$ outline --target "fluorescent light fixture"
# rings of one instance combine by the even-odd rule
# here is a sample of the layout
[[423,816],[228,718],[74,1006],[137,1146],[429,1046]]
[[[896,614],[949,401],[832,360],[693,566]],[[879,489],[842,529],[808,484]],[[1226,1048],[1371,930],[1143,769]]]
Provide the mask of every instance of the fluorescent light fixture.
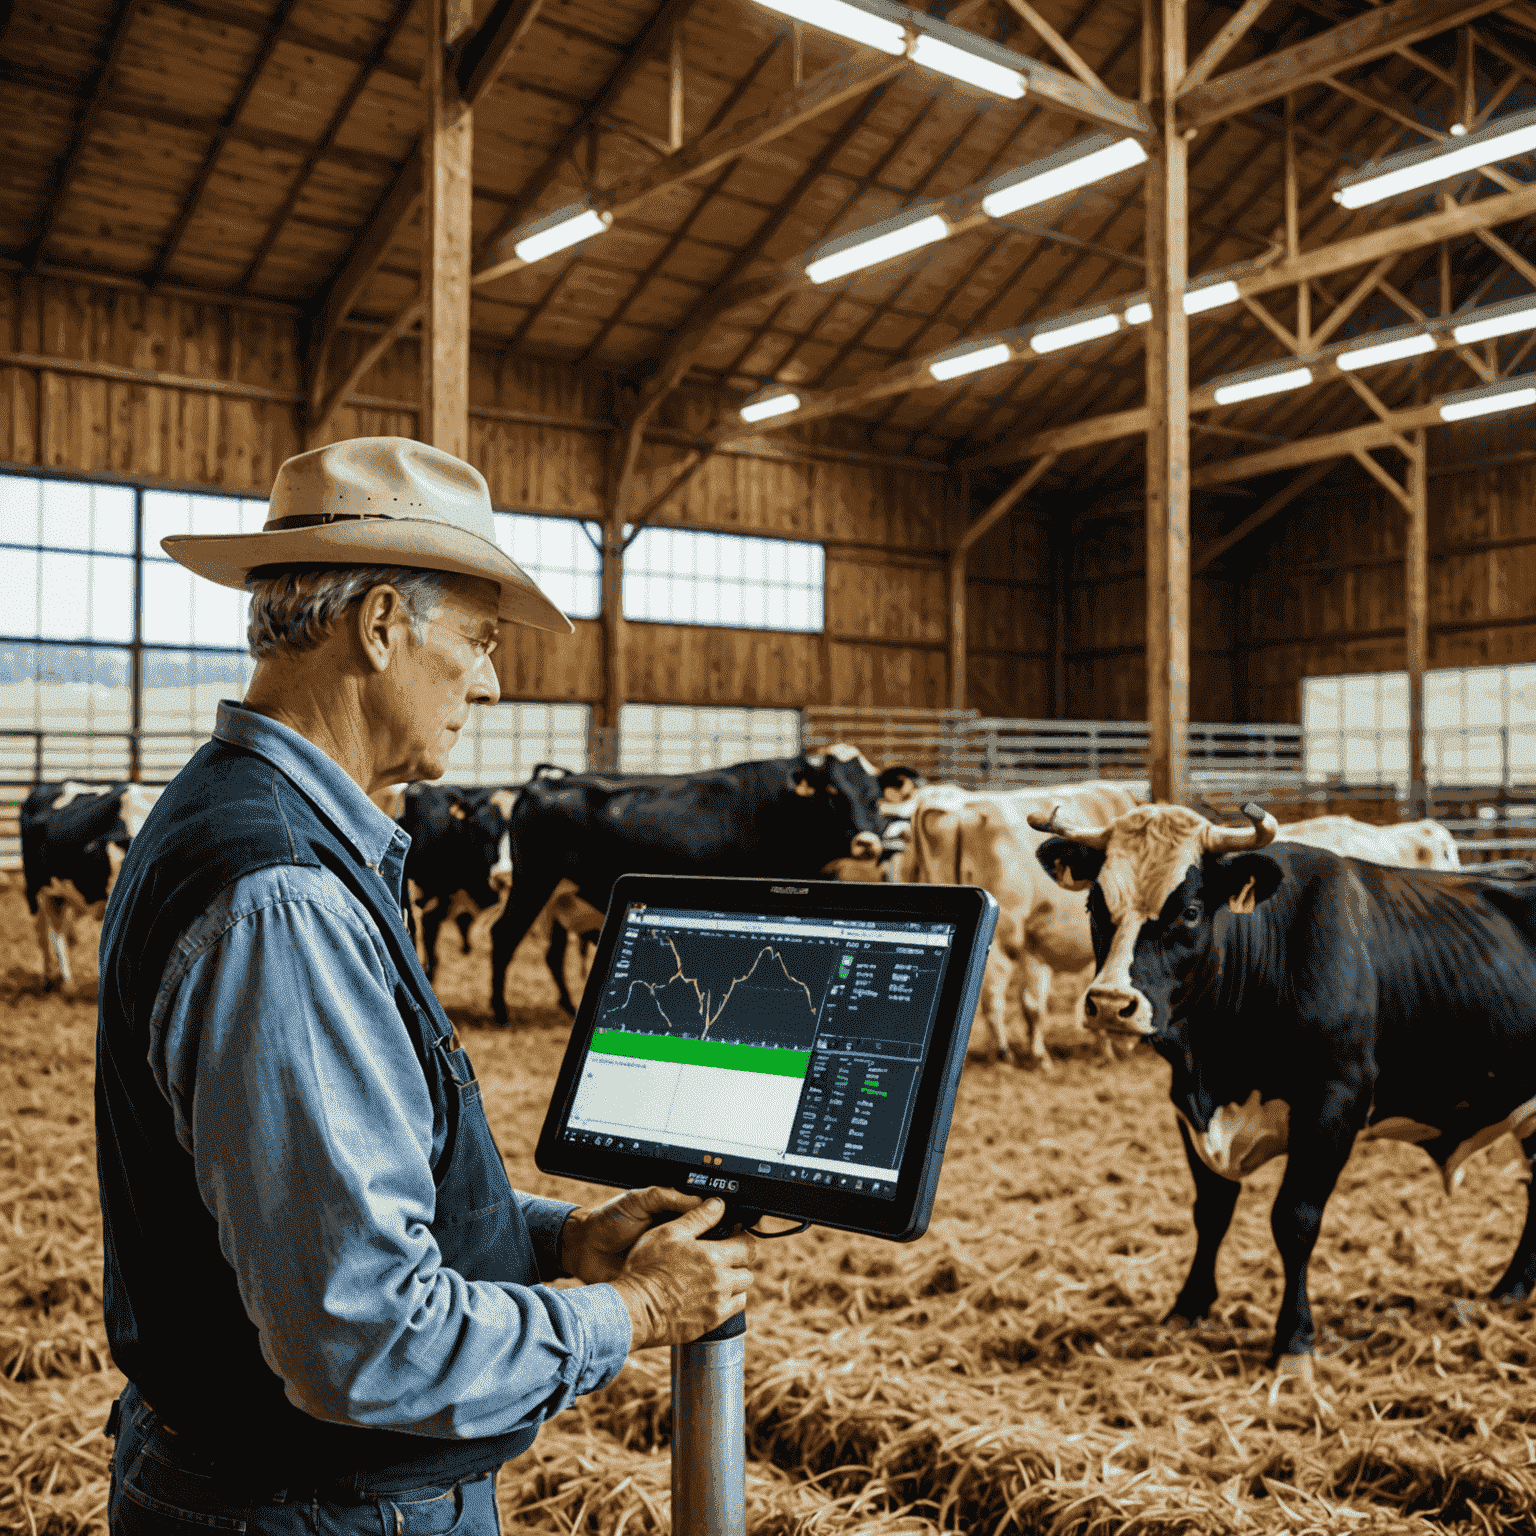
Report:
[[606,231],[614,221],[611,212],[583,207],[567,207],[529,227],[527,233],[514,244],[514,254],[522,263],[531,264]]
[[800,399],[794,392],[781,392],[764,395],[749,401],[740,407],[739,414],[744,421],[751,423],[799,410],[801,403]]
[[1124,312],[1124,318],[1127,325],[1140,325],[1150,323],[1152,316],[1152,308],[1149,301],[1140,300],[1129,305]]
[[825,253],[807,264],[806,273],[813,282],[819,284],[912,251],[947,237],[950,228],[940,214],[931,213],[913,220],[908,217],[890,220],[839,240],[824,248]]
[[1115,333],[1120,327],[1119,317],[1112,313],[1104,313],[1035,333],[1031,338],[1031,347],[1038,353],[1049,353],[1082,342],[1098,339]]
[[1520,331],[1536,329],[1536,300],[1530,296],[1496,306],[1490,306],[1477,317],[1453,328],[1452,335],[1458,344],[1475,342]]
[[760,4],[779,13],[894,56],[904,55],[908,48],[907,29],[901,22],[844,0],[759,0]]
[[1460,392],[1443,398],[1437,402],[1442,421],[1451,422],[1536,405],[1536,388],[1522,383],[1504,383]]
[[932,361],[927,367],[935,380],[945,381],[1001,364],[1010,360],[1012,353],[1008,343],[995,343]]
[[1253,376],[1215,387],[1214,396],[1217,405],[1224,405],[1305,387],[1312,382],[1313,376],[1309,368],[1303,367]]
[[1026,94],[1026,80],[1020,71],[982,56],[970,47],[959,46],[934,36],[929,31],[918,31],[908,54],[914,63],[1009,99],[1020,99]]
[[1434,336],[1421,331],[1402,333],[1385,333],[1389,339],[1377,340],[1367,345],[1357,347],[1336,355],[1337,366],[1342,370],[1348,371],[1375,366],[1423,354],[1435,350]]
[[998,218],[1093,183],[1145,162],[1148,157],[1142,145],[1132,137],[1116,140],[1109,134],[1097,134],[1046,158],[1026,166],[1003,179],[982,200],[982,209],[989,217]]
[[1333,198],[1345,208],[1354,209],[1532,151],[1536,146],[1536,110],[1507,115],[1477,130],[1458,136],[1454,147],[1435,145],[1386,158],[1340,179]]
[[1235,301],[1240,297],[1236,281],[1223,280],[1193,288],[1186,288],[1182,305],[1187,316],[1197,314]]

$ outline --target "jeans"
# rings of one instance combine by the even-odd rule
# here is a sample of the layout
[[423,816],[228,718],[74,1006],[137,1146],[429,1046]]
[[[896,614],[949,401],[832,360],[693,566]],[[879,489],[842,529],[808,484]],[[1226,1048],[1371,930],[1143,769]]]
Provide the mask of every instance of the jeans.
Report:
[[258,1536],[502,1536],[495,1496],[496,1474],[490,1471],[452,1483],[438,1483],[373,1497],[367,1502],[332,1501],[310,1489],[258,1494],[220,1482],[206,1463],[184,1453],[131,1386],[123,1396],[112,1464],[108,1515],[110,1536],[217,1536],[217,1532]]

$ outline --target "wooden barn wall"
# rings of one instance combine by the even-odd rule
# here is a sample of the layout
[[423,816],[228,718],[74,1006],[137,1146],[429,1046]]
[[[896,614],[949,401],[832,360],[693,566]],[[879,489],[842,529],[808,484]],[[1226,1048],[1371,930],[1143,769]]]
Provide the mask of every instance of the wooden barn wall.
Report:
[[[752,452],[716,454],[653,513],[657,524],[818,540],[827,544],[826,633],[812,636],[660,624],[625,626],[632,700],[797,707],[808,704],[945,706],[948,701],[946,550],[967,515],[949,476],[848,451],[847,429],[831,423],[814,438],[825,457],[770,437]],[[276,306],[249,306],[0,272],[0,463],[264,495],[280,462],[301,449],[299,319]],[[600,517],[615,400],[611,377],[562,365],[477,352],[472,355],[471,453],[500,509]],[[969,588],[969,702],[990,714],[1049,714],[1049,572],[1037,530],[1022,519],[993,531],[971,554]],[[596,622],[580,621],[576,637],[556,641],[522,631],[507,649],[503,686],[507,696],[536,700],[593,700],[601,687],[601,643]],[[400,343],[361,380],[357,397],[336,416],[330,437],[415,433],[416,343]],[[641,505],[661,493],[690,458],[686,443],[718,418],[719,402],[686,390],[674,396],[637,466]],[[339,371],[369,338],[344,336],[332,365]]]
[[[1139,502],[1113,511],[1091,511],[1073,522],[1068,560],[1066,661],[1068,718],[1145,721],[1146,717],[1145,617],[1146,613],[1145,533],[1144,513]],[[1203,574],[1192,581],[1190,625],[1190,719],[1223,723],[1239,718],[1235,691],[1234,652],[1232,643],[1235,597],[1233,582],[1219,576]]]
[[[1281,526],[1249,558],[1249,570],[1239,595],[1239,689],[1246,696],[1247,718],[1300,722],[1301,679],[1310,676],[1403,670],[1404,662],[1404,514],[1398,503],[1352,466],[1337,473],[1281,520]],[[1437,429],[1430,434],[1429,547],[1429,664],[1433,669],[1536,661],[1536,430],[1512,416],[1505,422]]]

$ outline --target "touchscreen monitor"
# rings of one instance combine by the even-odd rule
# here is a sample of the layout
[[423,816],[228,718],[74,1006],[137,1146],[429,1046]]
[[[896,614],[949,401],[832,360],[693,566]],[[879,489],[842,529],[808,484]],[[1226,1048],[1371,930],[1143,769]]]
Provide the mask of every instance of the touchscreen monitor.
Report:
[[991,898],[975,888],[627,876],[617,884],[540,1147],[539,1167],[609,1184],[663,1183],[697,1193],[722,1195],[734,1208],[903,1237],[917,1236],[926,1222],[995,911]]

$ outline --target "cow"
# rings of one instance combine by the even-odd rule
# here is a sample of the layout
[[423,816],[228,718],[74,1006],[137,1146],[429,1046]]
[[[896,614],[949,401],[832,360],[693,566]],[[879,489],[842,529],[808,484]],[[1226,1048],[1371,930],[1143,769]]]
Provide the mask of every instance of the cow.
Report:
[[1043,1070],[1051,1067],[1043,1026],[1055,975],[1085,971],[1094,957],[1084,896],[1065,892],[1041,870],[1033,854],[1043,838],[1028,825],[1027,814],[1061,804],[1083,818],[1112,818],[1144,799],[1146,786],[1128,781],[1096,781],[1046,790],[972,791],[953,785],[930,786],[918,792],[913,803],[911,836],[894,877],[905,882],[977,884],[989,891],[999,903],[999,918],[985,973],[981,1013],[994,1039],[997,1060],[1013,1060],[1006,1030],[1009,992],[1016,987],[1028,1038],[1029,1059]]
[[506,1024],[505,972],[515,950],[564,876],[596,910],[606,910],[614,882],[624,873],[645,873],[813,878],[836,856],[875,859],[881,850],[876,771],[853,749],[836,745],[824,754],[754,761],[680,777],[536,773],[519,796],[510,821],[513,886],[505,908],[493,926],[492,1008],[496,1023]]
[[[1306,1272],[1326,1204],[1357,1137],[1399,1139],[1420,1146],[1440,1168],[1448,1195],[1459,1185],[1468,1157],[1508,1133],[1530,1163],[1536,1142],[1536,881],[1385,866],[1282,840],[1275,819],[1253,804],[1242,807],[1251,827],[1217,827],[1190,809],[1164,804],[1139,807],[1097,826],[1054,812],[1030,817],[1035,828],[1051,833],[1036,856],[1069,890],[1087,890],[1097,972],[1089,990],[1090,1024],[1149,1041],[1172,1067],[1171,1097],[1195,1186],[1196,1255],[1167,1321],[1191,1323],[1207,1314],[1217,1295],[1215,1263],[1243,1178],[1279,1154],[1288,1157],[1270,1222],[1285,1271],[1274,1339],[1272,1398],[1288,1376],[1312,1382],[1313,1326]],[[1523,1300],[1536,1280],[1536,1205],[1528,1205],[1523,1231],[1494,1298]]]
[[19,823],[26,897],[42,953],[42,978],[45,991],[54,985],[53,971],[56,965],[61,986],[74,987],[71,957],[77,921],[82,917],[100,918],[130,841],[136,836],[161,790],[130,782],[104,786],[67,781],[61,784],[39,785],[28,794],[20,810]]
[[[455,923],[464,955],[469,955],[471,927],[482,914],[499,910],[513,881],[508,822],[520,789],[418,784],[394,786],[373,796],[376,804],[400,823],[412,840],[405,867],[412,910],[417,914],[419,944],[424,969],[430,981],[436,977],[438,940],[444,922]],[[564,971],[568,932],[577,933],[584,958],[602,921],[602,915],[578,897],[569,882],[562,882],[541,918],[545,956],[563,1010],[575,1014]]]
[[844,857],[831,861],[820,873],[839,880],[872,883],[894,880],[897,863],[906,848],[910,830],[910,820],[917,792],[927,783],[915,769],[906,765],[897,765],[882,770],[875,778],[881,792],[877,808],[881,823],[881,850],[877,859]]
[[1454,838],[1447,829],[1432,819],[1382,826],[1368,824],[1346,815],[1329,815],[1281,825],[1277,837],[1379,864],[1436,869],[1456,869],[1462,867]]

